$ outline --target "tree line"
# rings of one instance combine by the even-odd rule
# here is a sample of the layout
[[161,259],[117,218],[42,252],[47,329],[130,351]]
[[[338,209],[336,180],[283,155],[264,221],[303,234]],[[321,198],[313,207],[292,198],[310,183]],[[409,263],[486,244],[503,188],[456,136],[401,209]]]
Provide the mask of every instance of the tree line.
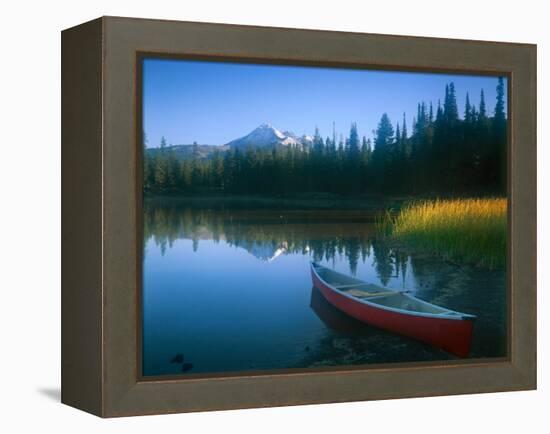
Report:
[[144,151],[143,177],[144,191],[151,194],[252,195],[289,196],[317,192],[333,193],[339,195],[381,194],[506,194],[506,166],[507,120],[505,109],[503,78],[499,78],[496,90],[496,103],[491,117],[487,111],[483,89],[481,93],[479,107],[474,107],[467,93],[463,116],[459,114],[454,83],[446,85],[443,103],[438,102],[437,106],[420,102],[409,134],[404,113],[402,122],[394,125],[386,113],[382,114],[372,139],[359,136],[356,122],[352,123],[347,137],[333,135],[324,139],[316,128],[311,146],[280,146],[267,149],[250,146],[245,150],[233,149],[223,152],[217,151],[209,158],[202,158],[197,153],[191,158],[180,160],[162,138],[160,151],[152,155]]

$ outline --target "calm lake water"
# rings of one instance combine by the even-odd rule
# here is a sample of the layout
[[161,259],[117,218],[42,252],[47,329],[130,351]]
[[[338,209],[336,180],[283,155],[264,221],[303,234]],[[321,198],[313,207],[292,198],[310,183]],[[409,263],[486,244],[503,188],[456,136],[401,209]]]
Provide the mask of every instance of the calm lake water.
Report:
[[505,270],[487,270],[470,265],[453,263],[433,256],[412,252],[401,246],[391,246],[375,238],[371,213],[359,210],[332,211],[313,211],[262,209],[200,209],[146,202],[143,277],[143,375],[166,375],[297,368],[395,362],[445,360],[455,357],[428,345],[360,323],[332,307],[312,285],[309,264],[311,259],[344,273],[393,289],[408,289],[421,299],[449,308],[479,316],[474,326],[471,357],[500,357],[506,354],[506,305]]

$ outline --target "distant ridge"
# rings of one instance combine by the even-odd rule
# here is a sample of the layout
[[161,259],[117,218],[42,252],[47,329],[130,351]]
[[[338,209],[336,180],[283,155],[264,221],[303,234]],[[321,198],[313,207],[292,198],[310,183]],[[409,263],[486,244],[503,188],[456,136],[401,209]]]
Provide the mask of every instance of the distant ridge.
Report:
[[[164,148],[165,151],[173,152],[178,159],[182,160],[193,159],[191,158],[206,159],[211,158],[216,151],[223,153],[230,148],[226,146],[208,145],[181,144],[183,145],[171,145]],[[162,148],[147,148],[145,152],[150,156],[154,156],[162,152]]]
[[[280,146],[287,146],[305,148],[311,146],[313,142],[313,137],[305,135],[299,137],[288,131],[282,132],[268,123],[263,123],[248,134],[244,136],[231,141],[224,145],[192,144],[182,144],[166,146],[163,150],[173,152],[178,159],[185,160],[193,158],[204,159],[208,159],[212,157],[216,151],[223,153],[231,149],[245,150],[250,147],[263,148],[268,148]],[[145,152],[151,156],[155,156],[161,152],[161,148],[147,148]]]

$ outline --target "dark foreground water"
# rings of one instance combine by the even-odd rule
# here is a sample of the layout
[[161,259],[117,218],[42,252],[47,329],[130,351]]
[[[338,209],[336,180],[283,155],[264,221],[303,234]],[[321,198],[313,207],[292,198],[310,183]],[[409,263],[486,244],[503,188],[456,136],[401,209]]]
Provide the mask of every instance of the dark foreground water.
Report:
[[334,269],[390,288],[411,290],[421,299],[456,310],[477,315],[470,357],[498,357],[506,355],[506,295],[504,270],[487,270],[464,264],[451,263],[429,255],[412,252],[401,246],[391,246],[374,238],[372,216],[364,211],[330,211],[194,209],[146,202],[143,278],[143,375],[186,374],[333,366],[376,363],[445,360],[454,357],[429,345],[360,323],[332,307],[312,285],[308,262],[315,260]]

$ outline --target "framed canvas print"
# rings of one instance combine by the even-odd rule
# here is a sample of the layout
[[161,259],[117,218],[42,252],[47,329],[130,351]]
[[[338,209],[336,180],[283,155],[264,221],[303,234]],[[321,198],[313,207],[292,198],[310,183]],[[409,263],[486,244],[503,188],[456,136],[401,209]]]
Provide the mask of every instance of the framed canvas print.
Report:
[[105,17],[64,31],[62,35],[62,216],[62,402],[104,417],[160,413],[532,389],[536,387],[536,47],[532,45]]

